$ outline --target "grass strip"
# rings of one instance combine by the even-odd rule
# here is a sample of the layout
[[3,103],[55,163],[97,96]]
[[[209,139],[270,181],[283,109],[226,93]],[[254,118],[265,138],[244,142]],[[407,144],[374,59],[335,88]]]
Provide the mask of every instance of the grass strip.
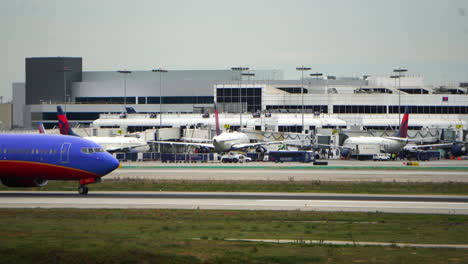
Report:
[[[300,240],[332,240],[397,242],[406,243],[468,244],[468,216],[403,214],[299,212],[180,210],[93,210],[71,209],[0,209],[0,252],[3,263],[181,263],[350,263],[350,261],[372,263],[468,263],[468,250],[452,249],[434,249],[383,247],[347,246],[293,244],[270,244],[250,242],[233,242],[223,240],[230,237],[243,238],[270,238]],[[197,237],[202,240],[192,240]]]
[[[130,179],[118,180],[104,180],[102,183],[89,185],[90,191],[174,191],[197,192],[271,192],[298,193],[342,193],[365,194],[422,194],[445,195],[468,195],[468,183],[449,182],[447,183],[418,183],[410,182],[406,183],[394,182],[335,182],[313,181],[301,182],[292,180],[287,182],[239,181],[197,181],[175,180],[134,180]],[[0,190],[53,191],[76,191],[78,184],[73,181],[51,181],[45,187],[37,188],[9,188],[4,186],[0,186]]]

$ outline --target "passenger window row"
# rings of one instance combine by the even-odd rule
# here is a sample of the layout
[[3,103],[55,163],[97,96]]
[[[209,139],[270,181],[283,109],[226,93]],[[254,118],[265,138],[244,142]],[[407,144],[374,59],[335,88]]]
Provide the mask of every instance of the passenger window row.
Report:
[[97,147],[93,148],[89,147],[85,147],[81,148],[81,150],[82,153],[90,154],[95,153],[103,152],[105,151],[101,148]]
[[50,155],[59,153],[58,152],[58,150],[52,149],[10,149],[4,148],[6,149],[0,149],[0,154],[39,154],[43,155],[48,154]]

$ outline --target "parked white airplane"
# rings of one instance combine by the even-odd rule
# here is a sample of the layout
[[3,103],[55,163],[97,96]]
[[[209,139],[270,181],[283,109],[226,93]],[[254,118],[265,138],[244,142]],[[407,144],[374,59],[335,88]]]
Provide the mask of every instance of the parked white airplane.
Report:
[[[133,137],[124,137],[120,136],[112,137],[99,137],[94,136],[90,137],[82,137],[92,141],[102,146],[106,152],[144,152],[149,151],[150,147],[146,142],[139,138]],[[59,123],[60,134],[64,135],[79,136],[72,130],[70,126],[67,118],[61,106],[57,106],[57,116]]]
[[379,145],[381,153],[389,153],[391,154],[400,152],[404,149],[409,150],[415,150],[419,148],[424,148],[440,146],[449,146],[453,144],[441,144],[423,145],[419,145],[405,146],[410,142],[416,142],[420,140],[416,139],[413,140],[408,139],[408,131],[409,111],[407,106],[405,109],[405,113],[401,122],[399,130],[391,137],[368,137],[362,136],[354,137],[350,137],[345,140],[340,148],[341,149],[341,155],[346,157],[352,154],[357,153],[359,149],[359,145]]
[[264,151],[265,149],[261,147],[265,145],[279,144],[283,144],[291,142],[300,142],[300,140],[275,141],[267,142],[251,143],[248,137],[245,133],[237,132],[221,132],[219,125],[219,119],[217,110],[215,110],[215,116],[216,134],[211,141],[211,143],[183,142],[159,141],[151,141],[155,143],[174,145],[189,146],[194,146],[202,148],[210,149],[214,149],[217,153],[221,153],[252,147],[259,147],[259,151]]

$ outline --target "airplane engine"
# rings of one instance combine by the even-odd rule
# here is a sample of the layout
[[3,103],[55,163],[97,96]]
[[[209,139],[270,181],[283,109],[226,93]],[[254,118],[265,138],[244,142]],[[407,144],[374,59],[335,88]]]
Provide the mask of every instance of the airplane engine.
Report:
[[453,144],[450,151],[452,155],[458,157],[458,156],[462,156],[466,154],[466,146],[462,143],[457,143]]
[[341,154],[342,157],[347,158],[351,155],[351,150],[349,149],[342,149]]
[[209,149],[205,147],[200,147],[196,149],[196,153],[210,153],[210,149]]
[[256,152],[259,153],[266,153],[267,151],[267,149],[266,148],[262,146],[258,146],[256,149]]
[[47,185],[48,181],[44,179],[39,178],[37,179],[24,179],[4,178],[0,178],[1,183],[9,187],[42,187],[46,185]]

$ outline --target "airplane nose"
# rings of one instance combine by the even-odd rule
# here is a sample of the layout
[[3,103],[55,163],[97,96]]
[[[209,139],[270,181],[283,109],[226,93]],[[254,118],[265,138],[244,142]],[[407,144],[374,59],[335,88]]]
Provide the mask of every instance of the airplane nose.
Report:
[[111,167],[112,165],[112,170],[114,170],[120,167],[121,167],[121,165],[119,161],[115,158],[114,157],[112,163]]
[[113,156],[109,155],[109,156],[106,160],[107,174],[122,166],[121,165],[120,162],[115,158]]

